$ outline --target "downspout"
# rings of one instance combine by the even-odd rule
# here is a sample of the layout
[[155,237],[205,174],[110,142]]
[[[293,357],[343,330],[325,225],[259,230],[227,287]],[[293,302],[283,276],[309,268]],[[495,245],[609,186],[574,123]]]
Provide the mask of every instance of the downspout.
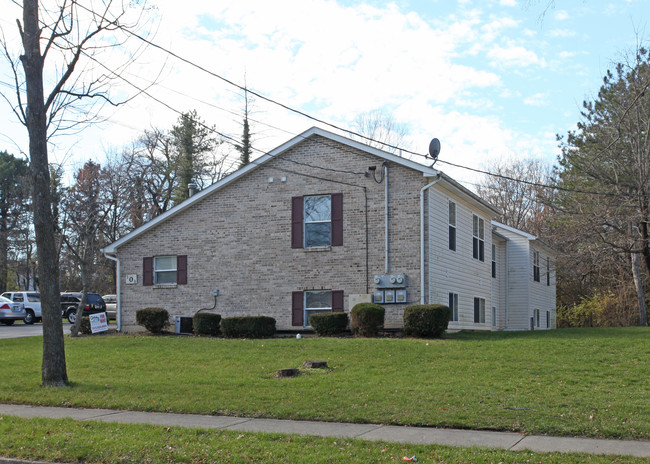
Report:
[[421,244],[420,255],[420,264],[421,268],[420,270],[421,290],[420,303],[425,305],[425,226],[424,219],[425,215],[424,206],[424,192],[441,180],[441,173],[438,173],[436,179],[423,187],[420,191],[420,238]]
[[385,274],[389,274],[389,201],[388,194],[389,196],[388,175],[388,162],[383,162],[384,172],[385,194]]
[[505,245],[505,306],[505,329],[508,329],[509,325],[509,294],[510,290],[509,285],[509,258],[510,240],[506,240]]
[[104,252],[104,256],[108,259],[116,262],[116,304],[117,306],[116,311],[116,315],[117,331],[121,332],[122,328],[121,313],[121,289],[120,285],[121,281],[120,272],[120,262],[118,258],[110,255]]

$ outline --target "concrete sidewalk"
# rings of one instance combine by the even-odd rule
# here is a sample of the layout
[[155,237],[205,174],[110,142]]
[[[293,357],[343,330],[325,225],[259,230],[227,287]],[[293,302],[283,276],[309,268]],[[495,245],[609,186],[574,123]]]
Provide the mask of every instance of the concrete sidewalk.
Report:
[[115,410],[44,407],[20,405],[0,404],[0,415],[9,415],[22,417],[69,418],[77,420],[148,424],[194,428],[218,429],[253,432],[262,432],[339,437],[376,441],[396,442],[414,444],[435,444],[452,446],[500,448],[517,451],[526,450],[541,452],[578,452],[594,454],[628,455],[638,457],[650,457],[650,441],[616,440],[539,436],[527,436],[517,433],[462,430],[364,424],[243,418],[238,417],[146,412]]

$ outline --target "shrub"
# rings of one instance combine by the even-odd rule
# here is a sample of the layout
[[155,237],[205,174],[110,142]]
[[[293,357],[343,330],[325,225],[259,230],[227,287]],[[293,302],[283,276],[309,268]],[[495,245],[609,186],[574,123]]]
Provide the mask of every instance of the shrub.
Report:
[[150,333],[158,334],[162,332],[164,328],[168,326],[169,316],[168,311],[162,308],[145,308],[136,311],[136,322],[137,324],[145,327]]
[[403,318],[405,335],[419,337],[439,337],[444,333],[447,328],[450,317],[450,307],[439,304],[429,304],[427,305],[412,305],[405,308]]
[[221,316],[220,314],[210,313],[204,313],[198,312],[193,317],[193,330],[196,335],[202,335],[215,336],[219,335]]
[[92,328],[91,330],[90,320],[89,316],[82,316],[82,318],[80,324],[79,332],[83,334],[88,335],[92,334]]
[[223,335],[228,338],[259,338],[270,337],[275,334],[276,326],[276,322],[274,318],[266,316],[247,316],[245,317],[229,317],[221,319],[221,330]]
[[372,336],[376,336],[378,332],[384,325],[385,309],[380,305],[373,303],[359,303],[353,307],[350,313],[350,328],[354,334],[368,337]]
[[320,336],[334,335],[345,331],[349,322],[348,314],[344,312],[324,312],[322,313],[314,313],[309,316],[309,323],[316,333]]

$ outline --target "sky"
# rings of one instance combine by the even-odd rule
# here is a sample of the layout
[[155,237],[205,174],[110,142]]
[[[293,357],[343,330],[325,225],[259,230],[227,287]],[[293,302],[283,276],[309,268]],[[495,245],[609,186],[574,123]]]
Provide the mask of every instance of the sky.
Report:
[[[402,145],[407,149],[424,155],[433,136],[441,141],[440,161],[436,166],[470,188],[481,178],[475,172],[446,165],[445,161],[476,169],[490,169],[498,160],[537,159],[553,164],[559,153],[556,136],[576,128],[583,101],[596,98],[603,76],[640,43],[649,46],[650,31],[646,34],[650,0],[404,0],[395,2],[343,0],[212,0],[154,0],[140,33],[184,60],[131,38],[125,49],[102,62],[112,69],[120,69],[123,79],[113,84],[112,96],[126,99],[146,87],[146,93],[117,108],[104,108],[103,121],[79,133],[59,135],[51,140],[50,161],[63,164],[71,172],[90,158],[103,164],[107,153],[119,151],[149,128],[171,129],[180,113],[195,109],[206,123],[236,140],[242,135],[243,92],[215,74],[277,102],[343,129],[352,129],[358,115],[380,109],[408,131]],[[337,132],[337,130],[254,96],[251,115],[255,158],[315,125]],[[0,99],[0,148],[16,155],[28,152],[26,129],[19,125],[7,102]],[[2,33],[16,57],[20,50],[15,21],[21,12],[10,0],[0,0],[8,11],[0,19]],[[0,60],[0,91],[11,98],[11,73],[5,60]],[[236,166],[238,153],[225,144],[221,149],[232,157],[226,165]],[[119,68],[132,55],[136,57],[126,69]],[[431,164],[422,157],[403,154],[419,162]],[[203,71],[187,62],[195,63],[211,73]]]

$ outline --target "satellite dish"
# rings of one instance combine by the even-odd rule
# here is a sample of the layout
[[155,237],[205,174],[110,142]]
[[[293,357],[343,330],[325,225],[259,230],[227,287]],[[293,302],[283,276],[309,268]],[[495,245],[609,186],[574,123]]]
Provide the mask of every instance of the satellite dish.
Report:
[[440,152],[441,147],[439,139],[435,138],[433,138],[430,143],[429,148],[429,155],[434,159],[432,160],[437,160],[437,158]]

